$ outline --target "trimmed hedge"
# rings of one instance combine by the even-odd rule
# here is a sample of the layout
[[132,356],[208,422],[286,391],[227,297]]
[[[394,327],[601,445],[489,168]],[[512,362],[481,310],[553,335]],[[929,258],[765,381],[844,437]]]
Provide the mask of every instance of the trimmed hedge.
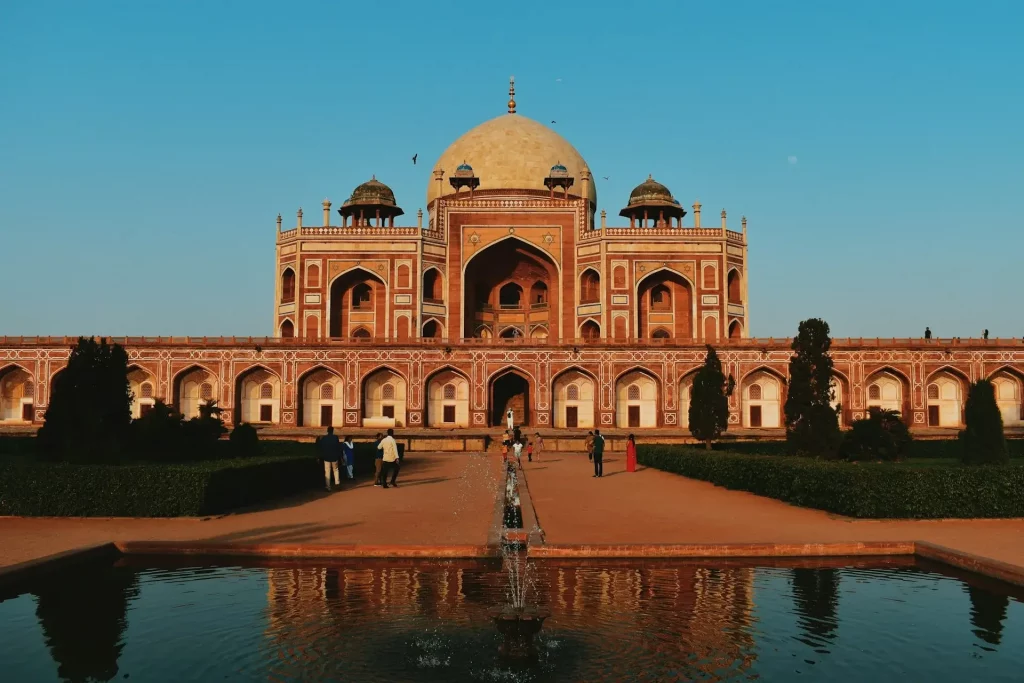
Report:
[[[323,468],[313,444],[273,443],[268,450],[278,454],[251,458],[166,464],[156,463],[121,465],[0,461],[0,515],[33,516],[111,516],[156,517],[197,516],[216,514],[324,486]],[[364,473],[373,471],[373,444],[356,444],[355,472]]]
[[861,518],[979,518],[1024,517],[1024,466],[972,467],[956,465],[928,467],[859,464],[798,458],[713,452],[684,446],[640,445],[637,459],[643,465],[710,482],[729,489],[746,491],[803,506]]

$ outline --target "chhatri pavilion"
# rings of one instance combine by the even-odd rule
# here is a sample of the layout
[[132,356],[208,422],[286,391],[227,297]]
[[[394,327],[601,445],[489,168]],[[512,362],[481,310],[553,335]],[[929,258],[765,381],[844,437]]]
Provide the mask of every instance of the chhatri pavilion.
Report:
[[[308,225],[300,208],[295,226],[286,229],[277,216],[273,335],[266,338],[121,338],[133,362],[130,378],[137,416],[161,399],[189,416],[206,400],[217,400],[227,421],[262,424],[267,428],[487,428],[511,408],[520,423],[543,428],[686,429],[690,382],[711,343],[738,384],[730,403],[732,429],[782,429],[790,339],[751,339],[746,217],[730,228],[725,211],[704,222],[699,201],[686,209],[667,186],[648,175],[627,197],[609,198],[618,219],[599,206],[597,184],[583,155],[555,131],[517,112],[513,82],[507,111],[463,134],[437,159],[426,186],[426,212],[401,225],[405,213],[391,189],[373,175],[332,212],[332,201],[323,200],[320,220]],[[836,402],[846,425],[875,405],[900,411],[914,430],[958,428],[969,381],[992,377],[1006,427],[1022,427],[1021,396],[1024,377],[1024,346],[1019,340],[837,339],[834,344]],[[60,338],[0,337],[0,425],[33,424],[43,420],[54,375],[64,366],[72,340]]]

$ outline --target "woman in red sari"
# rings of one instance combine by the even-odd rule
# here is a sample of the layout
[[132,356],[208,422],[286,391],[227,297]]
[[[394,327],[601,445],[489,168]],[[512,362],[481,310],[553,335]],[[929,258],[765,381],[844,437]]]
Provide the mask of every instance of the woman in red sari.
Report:
[[626,447],[626,472],[635,472],[636,470],[637,460],[635,438],[633,434],[629,434]]

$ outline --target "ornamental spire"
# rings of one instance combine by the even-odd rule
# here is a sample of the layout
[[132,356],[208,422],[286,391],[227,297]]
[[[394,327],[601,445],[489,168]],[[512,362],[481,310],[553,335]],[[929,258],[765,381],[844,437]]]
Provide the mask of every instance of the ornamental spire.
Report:
[[516,103],[514,98],[515,94],[514,80],[514,76],[510,76],[509,96],[508,109],[508,113],[512,114],[516,113]]

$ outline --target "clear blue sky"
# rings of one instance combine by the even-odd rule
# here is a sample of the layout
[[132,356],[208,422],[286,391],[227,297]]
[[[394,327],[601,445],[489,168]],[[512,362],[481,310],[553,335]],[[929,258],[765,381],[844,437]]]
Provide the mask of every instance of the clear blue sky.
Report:
[[520,113],[555,125],[584,155],[599,181],[600,207],[616,217],[633,187],[651,173],[688,206],[699,197],[712,224],[723,206],[737,229],[741,214],[749,216],[751,331],[758,336],[791,336],[801,318],[823,316],[837,336],[918,336],[927,324],[941,336],[1024,335],[1021,309],[1024,199],[1024,3],[1016,2],[706,3],[140,2],[5,0],[0,12],[0,334],[268,334],[272,324],[274,219],[279,211],[289,227],[300,205],[315,223],[324,196],[337,204],[372,173],[392,186],[412,225],[435,159],[463,131],[504,111],[508,76],[515,73]]

